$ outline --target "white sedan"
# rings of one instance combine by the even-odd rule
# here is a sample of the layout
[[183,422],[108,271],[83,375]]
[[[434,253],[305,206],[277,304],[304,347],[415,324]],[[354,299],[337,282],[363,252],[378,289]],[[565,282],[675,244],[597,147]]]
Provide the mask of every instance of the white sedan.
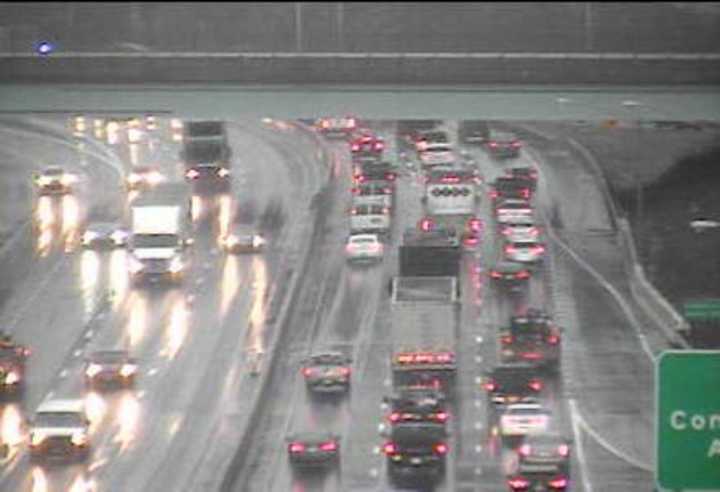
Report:
[[506,437],[522,436],[546,432],[549,426],[550,420],[549,412],[539,403],[519,403],[509,405],[500,417],[500,424],[499,428],[501,436]]
[[346,245],[346,256],[349,261],[357,261],[364,260],[381,261],[383,257],[384,247],[376,234],[357,234],[349,236]]
[[510,261],[522,263],[536,263],[542,261],[545,250],[545,245],[532,238],[531,238],[520,241],[506,242],[504,249],[505,258]]

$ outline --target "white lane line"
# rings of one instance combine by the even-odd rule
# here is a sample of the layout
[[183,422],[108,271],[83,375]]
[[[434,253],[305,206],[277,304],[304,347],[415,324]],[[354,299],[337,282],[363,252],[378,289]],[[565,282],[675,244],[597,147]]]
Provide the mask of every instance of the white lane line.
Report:
[[574,438],[576,452],[580,468],[584,491],[587,492],[592,492],[592,488],[589,477],[583,448],[580,440],[579,419],[580,419],[575,400],[573,399],[568,400],[571,416],[571,422]]
[[638,468],[648,472],[653,473],[654,471],[653,467],[646,463],[641,462],[625,453],[613,446],[591,427],[582,416],[578,409],[574,399],[569,400],[571,407],[571,412],[573,420],[573,426],[576,423],[606,450],[620,459]]

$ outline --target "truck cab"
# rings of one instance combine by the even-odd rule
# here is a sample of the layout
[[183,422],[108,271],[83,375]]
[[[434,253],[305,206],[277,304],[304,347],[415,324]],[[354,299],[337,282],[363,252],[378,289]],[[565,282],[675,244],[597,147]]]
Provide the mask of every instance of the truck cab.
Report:
[[189,267],[190,259],[187,248],[194,243],[190,236],[192,204],[186,185],[168,184],[158,186],[140,198],[131,206],[131,228],[128,242],[129,258],[128,266],[132,283],[137,285],[145,281],[152,283],[165,282],[178,283],[182,281]]

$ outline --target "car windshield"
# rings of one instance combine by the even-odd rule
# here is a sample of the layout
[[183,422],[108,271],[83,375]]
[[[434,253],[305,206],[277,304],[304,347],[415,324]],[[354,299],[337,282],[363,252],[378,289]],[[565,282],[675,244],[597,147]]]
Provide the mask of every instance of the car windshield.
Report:
[[38,427],[83,427],[86,423],[84,416],[82,414],[74,412],[42,412],[37,414],[36,415],[34,425]]
[[178,236],[173,234],[139,234],[132,237],[132,246],[135,248],[175,248],[179,246]]
[[531,416],[542,415],[546,413],[542,408],[534,407],[518,407],[510,406],[505,413],[508,415],[519,416]]
[[356,244],[373,244],[377,242],[377,239],[373,238],[351,238],[351,243]]
[[127,359],[127,353],[120,351],[102,351],[98,352],[94,352],[90,357],[91,362],[108,363],[121,362]]

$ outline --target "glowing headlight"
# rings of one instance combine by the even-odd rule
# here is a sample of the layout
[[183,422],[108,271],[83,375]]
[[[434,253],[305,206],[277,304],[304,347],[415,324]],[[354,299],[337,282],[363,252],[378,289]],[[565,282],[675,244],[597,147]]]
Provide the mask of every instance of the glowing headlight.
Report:
[[37,431],[38,432],[32,432],[30,436],[30,445],[33,446],[37,446],[41,444],[45,439],[45,434],[41,432]]
[[124,244],[127,238],[127,233],[123,231],[114,231],[111,235],[112,240],[118,245]]
[[91,378],[95,377],[95,376],[101,372],[102,368],[100,365],[93,363],[87,367],[86,371],[86,375]]
[[253,238],[252,243],[254,248],[257,248],[265,244],[265,240],[261,236],[255,235],[257,236],[253,236]]
[[64,174],[61,179],[61,183],[65,185],[71,184],[76,182],[78,178],[74,175],[70,174]]
[[127,182],[134,185],[135,184],[139,183],[142,179],[143,178],[139,175],[134,173],[131,173],[127,178]]
[[83,446],[87,444],[87,434],[84,432],[76,432],[72,434],[71,440],[72,444],[76,446]]
[[81,116],[75,118],[75,126],[77,131],[84,131],[86,128],[85,118]]
[[142,262],[137,259],[133,257],[131,257],[129,261],[128,268],[131,273],[134,274],[141,272],[144,268],[144,266]]
[[132,143],[136,143],[140,141],[142,136],[142,131],[136,128],[129,128],[128,131],[128,138],[131,144]]
[[156,184],[160,182],[164,179],[163,175],[156,171],[157,172],[152,172],[148,174],[147,173],[146,179],[152,184]]
[[186,172],[186,177],[190,179],[196,179],[200,174],[197,170],[193,169],[191,169]]
[[157,128],[156,119],[154,116],[147,116],[146,119],[146,128],[149,130],[154,130]]
[[86,231],[83,235],[83,242],[87,244],[94,240],[98,237],[97,233],[93,231]]
[[17,383],[20,381],[20,377],[18,373],[15,371],[10,371],[6,376],[5,380],[5,384],[8,385],[12,385]]
[[233,235],[229,235],[224,238],[224,244],[228,247],[232,247],[238,244],[239,243],[239,239],[235,236]]
[[132,375],[136,372],[137,368],[138,367],[132,364],[125,364],[121,367],[120,371],[120,375],[123,377],[128,377]]
[[171,128],[175,130],[180,130],[183,128],[183,124],[181,120],[176,118],[172,118],[174,119],[171,119]]
[[44,176],[39,176],[41,177],[37,178],[37,183],[41,186],[45,186],[51,184],[53,180],[51,178]]
[[169,271],[172,273],[178,273],[182,271],[184,266],[180,257],[176,257],[171,260],[169,267]]
[[218,176],[222,178],[226,177],[230,175],[230,171],[229,170],[225,168],[221,168],[218,172]]

